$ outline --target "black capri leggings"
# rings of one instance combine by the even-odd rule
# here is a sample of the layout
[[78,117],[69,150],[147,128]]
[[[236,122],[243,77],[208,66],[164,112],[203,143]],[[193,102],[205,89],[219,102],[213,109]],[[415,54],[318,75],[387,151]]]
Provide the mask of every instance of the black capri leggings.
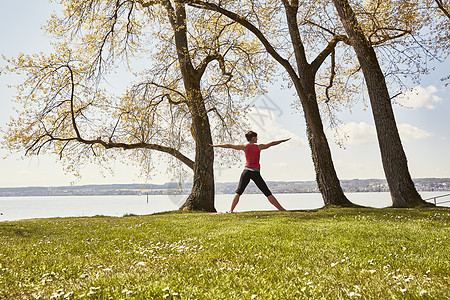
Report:
[[242,194],[249,183],[250,179],[252,179],[260,190],[263,192],[266,197],[270,196],[272,194],[267,185],[263,179],[260,174],[260,172],[256,171],[244,170],[241,175],[238,187],[236,191],[237,194],[242,195]]

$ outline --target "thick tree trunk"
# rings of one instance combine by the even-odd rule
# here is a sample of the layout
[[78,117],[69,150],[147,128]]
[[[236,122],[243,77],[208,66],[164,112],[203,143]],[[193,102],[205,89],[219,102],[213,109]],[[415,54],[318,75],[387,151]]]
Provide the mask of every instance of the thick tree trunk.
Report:
[[208,117],[200,86],[201,74],[193,67],[189,51],[187,35],[186,14],[184,3],[175,2],[175,9],[170,1],[164,1],[168,16],[173,28],[179,64],[187,97],[187,103],[192,121],[192,126],[191,131],[195,141],[195,155],[193,188],[185,203],[182,205],[181,209],[186,210],[197,210],[215,212],[214,201],[214,176],[213,171],[214,153],[211,146],[212,140],[210,126]]
[[209,120],[202,100],[190,110],[195,116],[193,117],[192,134],[196,142],[193,185],[191,193],[181,208],[184,210],[199,210],[211,212],[215,212],[214,201],[215,194],[214,183],[214,174],[213,170],[214,156],[213,148],[209,145],[213,143],[212,142]]
[[307,83],[305,79],[303,84],[305,95],[298,93],[302,96],[301,101],[306,121],[308,138],[316,174],[316,180],[324,202],[325,206],[333,205],[345,207],[356,206],[350,202],[344,194],[334,166],[328,142],[323,129],[323,124],[320,115],[314,87],[314,76],[312,79]]
[[325,206],[331,205],[342,206],[355,206],[347,198],[344,194],[335,170],[328,142],[323,129],[323,125],[319,110],[315,88],[315,79],[316,71],[307,61],[305,51],[299,30],[297,19],[298,5],[291,4],[284,0],[283,3],[285,7],[287,20],[297,66],[298,75],[289,73],[293,81],[302,105],[307,126],[307,132],[316,174],[316,180],[324,201]]
[[333,0],[335,6],[360,63],[366,82],[375,123],[384,170],[389,187],[394,207],[407,207],[428,204],[421,197],[416,190],[408,169],[406,156],[404,152],[398,131],[393,111],[390,97],[385,80],[384,75],[378,62],[375,51],[363,32],[347,0]]

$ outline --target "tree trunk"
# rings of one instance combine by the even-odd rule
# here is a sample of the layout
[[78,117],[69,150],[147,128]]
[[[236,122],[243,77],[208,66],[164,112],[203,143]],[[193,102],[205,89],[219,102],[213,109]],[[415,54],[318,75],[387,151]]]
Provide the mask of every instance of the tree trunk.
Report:
[[422,200],[415,187],[410,175],[407,164],[407,159],[402,146],[393,111],[390,97],[385,80],[384,75],[378,62],[376,54],[371,44],[365,36],[361,27],[358,22],[354,13],[347,0],[332,0],[335,6],[353,47],[356,53],[364,75],[367,86],[378,138],[383,167],[389,187],[394,207],[408,207],[420,205],[427,205],[428,203]]
[[283,1],[286,11],[286,16],[293,48],[296,60],[298,76],[288,71],[294,84],[302,105],[307,126],[307,132],[316,174],[316,180],[324,201],[325,206],[333,205],[340,206],[355,206],[347,198],[344,194],[335,170],[328,142],[323,129],[323,125],[320,114],[315,89],[315,80],[316,72],[308,62],[300,33],[297,20],[298,5],[291,4],[287,1]]
[[180,69],[187,97],[187,103],[192,121],[192,126],[191,131],[195,141],[195,150],[194,177],[192,190],[186,201],[180,209],[187,210],[197,210],[215,212],[214,201],[214,175],[213,171],[214,153],[211,146],[212,140],[209,120],[200,88],[201,74],[193,67],[189,51],[187,35],[186,14],[184,3],[175,2],[175,9],[172,5],[170,1],[164,1],[168,16],[174,31],[174,35]]
[[[305,94],[299,92],[307,126],[308,139],[311,151],[316,174],[316,180],[324,202],[325,206],[333,205],[345,207],[356,206],[349,201],[343,192],[333,162],[328,142],[323,129],[323,124],[320,115],[314,87],[314,76],[307,83],[304,78],[303,83]],[[300,82],[295,83],[296,87]]]
[[201,100],[195,103],[190,110],[193,117],[192,134],[196,142],[193,185],[191,193],[181,208],[183,210],[199,210],[211,212],[215,212],[214,201],[215,194],[213,166],[214,160],[214,152],[210,144],[212,144],[212,140],[209,121],[203,101],[199,91],[198,94]]

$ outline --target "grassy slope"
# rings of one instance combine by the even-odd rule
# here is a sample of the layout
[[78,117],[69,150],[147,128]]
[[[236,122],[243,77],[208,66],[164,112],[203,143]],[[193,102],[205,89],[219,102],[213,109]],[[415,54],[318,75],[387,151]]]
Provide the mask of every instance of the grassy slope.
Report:
[[0,223],[0,299],[32,299],[40,296],[44,299],[164,299],[334,299],[342,298],[384,299],[450,299],[450,209],[324,209],[315,211],[279,212],[255,212],[219,215],[175,212],[148,216],[73,218],[33,220]]

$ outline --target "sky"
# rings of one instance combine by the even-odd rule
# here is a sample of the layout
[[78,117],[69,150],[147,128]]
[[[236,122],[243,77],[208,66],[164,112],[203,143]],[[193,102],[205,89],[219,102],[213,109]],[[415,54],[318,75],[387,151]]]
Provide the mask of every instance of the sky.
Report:
[[[450,177],[450,160],[449,156],[450,144],[450,87],[446,87],[440,79],[450,74],[450,58],[444,62],[434,65],[436,69],[430,74],[424,77],[419,85],[412,85],[413,90],[408,96],[398,100],[402,105],[394,104],[394,111],[405,151],[407,156],[410,173],[413,178],[433,177]],[[259,96],[252,100],[255,106],[248,118],[261,143],[287,138],[292,138],[289,142],[264,150],[261,155],[262,175],[267,181],[294,181],[315,180],[315,176],[310,151],[307,142],[305,122],[302,113],[291,109],[291,103],[297,99],[293,91],[280,88],[280,84],[276,82],[268,90],[268,94]],[[149,180],[139,177],[139,170],[127,165],[113,163],[114,174],[101,172],[96,165],[85,166],[79,179],[63,172],[63,167],[56,156],[43,156],[21,159],[23,153],[10,153],[0,150],[0,187],[43,186],[126,183],[163,183],[175,180],[165,172],[164,166]],[[337,174],[340,179],[357,179],[384,178],[371,110],[362,104],[358,104],[349,111],[339,112],[338,117],[343,123],[340,127],[340,137],[347,136],[343,147],[338,146],[332,130],[326,130]],[[40,28],[49,17],[56,6],[44,0],[26,0],[22,1],[3,1],[0,13],[0,53],[8,57],[16,56],[21,52],[29,54],[50,50],[49,39]],[[11,100],[16,91],[6,86],[19,83],[21,79],[10,75],[0,75],[0,127],[4,128],[13,112]],[[237,182],[242,169],[242,162],[229,166],[222,166],[216,161],[215,179],[220,182]],[[5,62],[0,59],[0,66],[3,67]],[[241,143],[245,142],[244,135]]]

